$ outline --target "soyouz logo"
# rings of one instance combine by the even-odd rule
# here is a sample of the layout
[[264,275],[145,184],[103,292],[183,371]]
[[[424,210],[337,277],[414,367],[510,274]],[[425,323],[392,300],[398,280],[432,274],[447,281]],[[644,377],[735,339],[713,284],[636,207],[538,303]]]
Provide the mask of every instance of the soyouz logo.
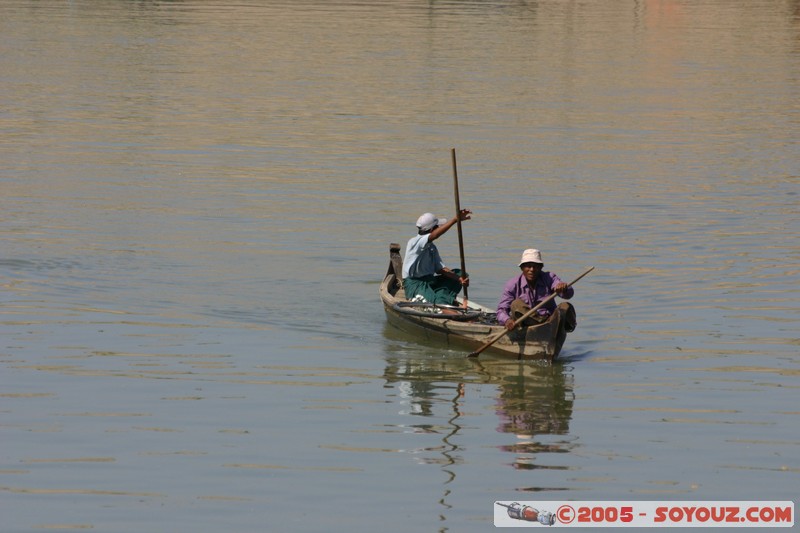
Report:
[[494,508],[494,526],[499,527],[540,527],[544,526],[567,527],[729,527],[794,527],[794,503],[790,501],[652,501],[626,502],[604,501],[550,501],[510,502],[496,501]]

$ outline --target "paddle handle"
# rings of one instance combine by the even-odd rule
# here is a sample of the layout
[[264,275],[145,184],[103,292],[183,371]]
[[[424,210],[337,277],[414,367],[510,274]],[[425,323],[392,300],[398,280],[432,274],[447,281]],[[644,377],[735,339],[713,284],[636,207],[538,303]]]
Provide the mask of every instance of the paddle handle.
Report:
[[[463,240],[461,214],[457,169],[455,148],[451,148],[451,153],[453,173],[454,192],[458,238],[462,276],[466,276],[465,257]],[[465,305],[468,298],[468,290],[466,286],[463,286]]]
[[[512,330],[529,317],[547,303],[552,300],[557,296],[557,293],[553,293],[547,297],[520,317],[514,322]],[[501,338],[511,331],[507,329],[504,329],[485,343],[475,351],[468,354],[468,357],[475,357],[477,356],[492,345]],[[581,279],[592,271],[596,267],[591,267],[584,272],[567,285],[568,288],[575,284]]]

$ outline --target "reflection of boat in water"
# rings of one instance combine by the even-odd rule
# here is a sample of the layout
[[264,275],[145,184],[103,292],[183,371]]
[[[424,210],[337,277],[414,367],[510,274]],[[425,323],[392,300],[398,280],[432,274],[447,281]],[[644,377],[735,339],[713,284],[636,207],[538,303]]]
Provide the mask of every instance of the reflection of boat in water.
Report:
[[493,362],[483,362],[483,368],[490,367],[489,372],[502,375],[497,403],[497,413],[502,422],[498,428],[501,432],[530,437],[537,435],[559,435],[568,433],[574,398],[571,375],[565,375],[563,368],[543,367],[532,367],[528,365],[516,365],[517,369],[509,368],[501,368]]
[[[505,327],[497,322],[493,310],[470,301],[467,309],[457,308],[461,314],[455,315],[437,313],[435,307],[430,304],[417,304],[406,299],[402,286],[402,261],[399,244],[391,244],[390,249],[390,261],[388,271],[380,286],[379,291],[388,322],[399,329],[425,339],[433,339],[474,349],[483,346],[487,340],[505,331]],[[565,310],[559,307],[544,323],[517,328],[512,332],[502,336],[487,349],[498,355],[510,356],[516,359],[539,359],[554,360],[560,352],[567,335]]]
[[[516,454],[513,465],[515,469],[560,468],[562,467],[535,465],[533,454],[550,453],[569,453],[572,444],[562,439],[541,438],[548,435],[568,435],[574,400],[573,376],[561,365],[524,364],[500,359],[457,359],[449,358],[441,360],[396,358],[388,360],[384,373],[387,383],[396,384],[408,406],[405,410],[408,414],[425,417],[449,416],[447,430],[435,422],[414,424],[418,427],[438,427],[439,432],[445,433],[442,439],[448,458],[452,459],[458,446],[454,444],[464,422],[461,407],[469,398],[471,384],[489,384],[497,387],[494,410],[500,421],[497,427],[498,432],[514,435],[514,441],[498,448]],[[449,403],[449,413],[435,413],[437,407]]]

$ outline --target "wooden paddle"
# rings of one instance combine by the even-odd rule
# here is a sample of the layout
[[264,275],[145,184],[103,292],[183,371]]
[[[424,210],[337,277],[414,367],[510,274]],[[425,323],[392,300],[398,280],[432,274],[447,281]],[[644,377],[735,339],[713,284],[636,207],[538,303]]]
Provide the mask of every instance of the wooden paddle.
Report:
[[[514,326],[512,330],[538,310],[548,302],[556,297],[558,293],[553,293],[539,303],[514,322]],[[485,350],[501,338],[511,331],[505,328],[501,332],[497,334],[475,351],[468,354],[468,357],[476,357]],[[569,288],[593,270],[595,267],[591,267],[570,283],[566,286]]]
[[[456,210],[457,228],[460,257],[462,277],[466,276],[465,258],[462,231],[461,210],[460,206],[458,180],[456,160],[456,152],[454,147],[451,151],[453,172],[454,188],[455,206]],[[464,296],[464,307],[467,307],[468,291],[467,287],[463,286]]]

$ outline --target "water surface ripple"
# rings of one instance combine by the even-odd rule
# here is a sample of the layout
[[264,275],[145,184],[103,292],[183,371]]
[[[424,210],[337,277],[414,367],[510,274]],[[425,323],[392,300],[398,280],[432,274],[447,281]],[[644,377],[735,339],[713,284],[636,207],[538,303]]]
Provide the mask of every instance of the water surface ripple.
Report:
[[[736,2],[370,1],[219,1],[146,2],[10,0],[0,4],[0,408],[2,531],[57,529],[116,531],[372,531],[379,527],[409,531],[483,531],[491,527],[495,500],[791,500],[798,484],[800,269],[798,199],[800,176],[800,4],[795,0]],[[405,336],[386,325],[377,293],[391,242],[406,243],[422,211],[446,215],[454,210],[449,150],[457,147],[461,204],[476,213],[463,227],[471,299],[493,306],[524,248],[541,248],[547,268],[570,280],[592,264],[597,270],[576,285],[577,330],[568,338],[561,362],[551,367],[492,359],[467,360],[461,350]],[[447,234],[438,245],[447,264],[459,263],[456,234]]]

